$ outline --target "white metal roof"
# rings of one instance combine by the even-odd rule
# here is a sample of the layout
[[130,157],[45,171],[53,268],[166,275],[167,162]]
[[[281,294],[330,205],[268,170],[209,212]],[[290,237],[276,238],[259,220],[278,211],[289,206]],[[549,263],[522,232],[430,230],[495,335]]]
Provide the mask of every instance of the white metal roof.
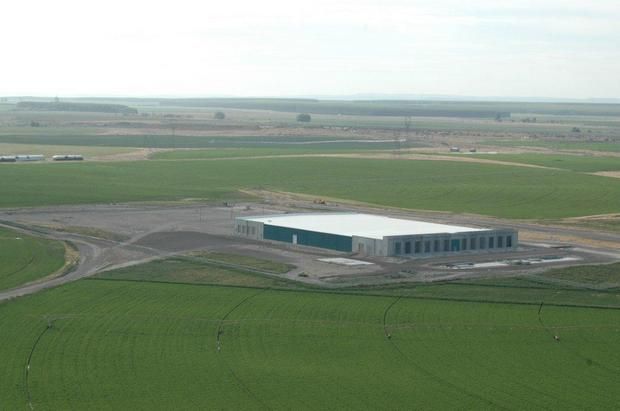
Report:
[[481,229],[432,223],[427,222],[392,218],[374,215],[353,213],[314,213],[310,214],[288,214],[252,217],[240,217],[241,220],[260,222],[271,225],[345,236],[355,236],[378,239],[389,236],[436,234],[484,231],[488,229]]

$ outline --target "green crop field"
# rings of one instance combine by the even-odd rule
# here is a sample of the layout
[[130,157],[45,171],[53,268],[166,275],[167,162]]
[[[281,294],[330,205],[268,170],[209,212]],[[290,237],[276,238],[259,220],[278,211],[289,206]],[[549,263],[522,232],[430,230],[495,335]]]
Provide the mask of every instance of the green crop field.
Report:
[[583,155],[565,155],[535,154],[528,153],[526,154],[508,154],[486,155],[475,155],[475,157],[496,160],[537,165],[548,167],[564,169],[579,172],[587,172],[616,171],[620,170],[620,157],[587,156]]
[[6,165],[0,167],[0,180],[5,181],[0,202],[1,207],[134,201],[178,200],[185,198],[202,198],[214,200],[234,199],[238,189],[257,188],[289,191],[406,208],[476,213],[503,217],[543,219],[620,212],[620,180],[567,171],[441,161],[380,160],[333,158],[273,158],[220,161],[153,161],[126,163],[36,164],[18,166]]
[[[115,147],[172,148],[224,148],[270,150],[289,149],[320,151],[318,150],[345,150],[392,149],[397,148],[396,143],[389,141],[377,142],[327,137],[291,136],[265,137],[248,136],[244,137],[192,136],[174,135],[114,135],[64,134],[53,135],[31,134],[24,135],[14,134],[0,135],[0,144],[18,144],[66,146]],[[418,143],[408,143],[408,146],[422,146]]]
[[91,279],[85,280],[0,305],[0,360],[4,366],[0,368],[0,402],[5,409],[387,409],[543,409],[611,409],[618,406],[620,363],[620,310],[571,306],[451,301],[390,296],[371,296],[272,289]]
[[[0,303],[0,410],[143,409],[620,409],[620,263],[523,272],[519,275],[426,282],[424,272],[393,273],[394,284],[360,285],[349,277],[332,278],[328,289],[291,280],[301,274],[293,265],[244,255],[202,251],[98,273],[92,277]],[[31,104],[32,111],[15,110],[15,104],[0,104],[0,154],[81,154],[90,157],[120,154],[143,148],[156,148],[148,161],[0,164],[0,208],[127,202],[232,201],[257,200],[244,190],[270,190],[306,194],[316,198],[357,201],[375,205],[535,220],[547,224],[559,223],[617,231],[620,212],[620,180],[587,173],[620,170],[620,139],[620,104],[393,101],[324,101],[309,99],[85,99],[70,99],[64,108],[93,107],[92,103],[121,104],[138,110],[137,114],[36,111],[46,107]],[[0,228],[0,291],[65,271],[65,245]],[[371,159],[301,155],[384,151],[390,153],[413,147],[431,147],[430,153],[446,152],[453,144],[465,148],[534,146],[556,151],[552,154],[473,154],[469,157],[545,166],[549,169],[438,160]],[[122,242],[127,236],[78,224],[56,227],[46,227]],[[313,113],[309,124],[295,121],[298,112]],[[609,214],[598,219],[568,219],[575,216]],[[226,112],[224,121],[212,118],[216,109]],[[408,137],[408,144],[389,141]],[[609,152],[595,157],[590,151]]]
[[61,242],[37,238],[0,227],[0,290],[12,288],[47,276],[62,268],[65,263],[65,248]]
[[557,150],[592,151],[611,152],[620,152],[620,141],[599,142],[577,141],[560,141],[538,140],[501,140],[497,141],[486,141],[485,144],[490,144],[499,146],[514,147],[542,147]]
[[[327,146],[319,145],[323,148],[311,148],[316,144],[311,144],[307,147],[301,148],[236,148],[210,149],[202,150],[198,149],[190,150],[178,150],[158,152],[153,154],[150,158],[160,160],[180,160],[205,159],[246,157],[269,156],[303,155],[308,154],[330,154],[360,152],[360,148],[349,149],[345,148],[338,149],[338,148],[331,149]],[[378,143],[376,147],[384,149],[391,144],[382,143]],[[371,144],[367,144],[365,148],[367,148],[366,152],[374,148]],[[392,149],[397,146],[392,142]]]
[[[301,288],[298,283],[284,279],[259,274],[246,270],[253,269],[268,271],[275,273],[285,273],[292,268],[284,264],[257,259],[245,256],[217,253],[209,253],[203,255],[181,256],[101,273],[97,276],[105,279],[158,282],[237,286],[271,288]],[[243,266],[236,268],[227,265]]]

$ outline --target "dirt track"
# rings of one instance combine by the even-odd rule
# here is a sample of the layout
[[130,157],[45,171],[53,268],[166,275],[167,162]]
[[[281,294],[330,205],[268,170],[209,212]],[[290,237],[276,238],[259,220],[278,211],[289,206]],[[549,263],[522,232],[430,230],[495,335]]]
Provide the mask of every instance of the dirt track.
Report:
[[[399,153],[387,152],[355,153],[337,153],[333,154],[329,153],[317,154],[282,154],[268,155],[246,156],[240,156],[213,158],[177,159],[161,160],[157,161],[228,161],[258,159],[289,158],[346,158],[369,159],[413,160],[432,161],[449,161],[500,165],[557,170],[557,168],[548,167],[523,163],[503,161],[456,155],[446,155],[420,154],[408,152]],[[133,153],[115,155],[110,159],[118,160]],[[135,159],[147,159],[148,153],[145,157],[141,158],[139,153]]]

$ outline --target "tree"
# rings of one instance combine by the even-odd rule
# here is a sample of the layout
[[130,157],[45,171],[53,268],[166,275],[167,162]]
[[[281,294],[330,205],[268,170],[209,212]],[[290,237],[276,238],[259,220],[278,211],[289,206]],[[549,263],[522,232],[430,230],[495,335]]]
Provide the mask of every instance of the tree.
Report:
[[218,111],[214,113],[214,118],[218,120],[222,120],[225,119],[226,116],[224,112]]
[[310,114],[305,113],[301,113],[297,115],[296,120],[299,122],[309,122],[311,121],[311,117]]

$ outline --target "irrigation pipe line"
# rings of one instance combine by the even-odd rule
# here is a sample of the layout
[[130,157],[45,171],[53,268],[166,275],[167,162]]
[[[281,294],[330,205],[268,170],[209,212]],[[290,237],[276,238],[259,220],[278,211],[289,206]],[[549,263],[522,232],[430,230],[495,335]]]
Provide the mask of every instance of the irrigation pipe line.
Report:
[[25,370],[25,388],[27,396],[28,407],[32,410],[34,409],[32,402],[32,396],[30,391],[29,384],[30,369],[33,355],[35,350],[41,339],[47,331],[53,328],[53,324],[54,320],[47,317],[47,324],[45,328],[40,332],[33,344],[27,358]]
[[[221,349],[221,337],[224,333],[223,328],[223,324],[227,317],[247,301],[268,290],[268,288],[265,288],[256,293],[250,295],[244,298],[227,312],[221,319],[218,326],[216,337],[217,350],[219,355]],[[239,386],[264,409],[270,410],[271,408],[265,403],[251,390],[249,388],[234,371],[226,360],[224,356],[218,356],[224,364]]]

